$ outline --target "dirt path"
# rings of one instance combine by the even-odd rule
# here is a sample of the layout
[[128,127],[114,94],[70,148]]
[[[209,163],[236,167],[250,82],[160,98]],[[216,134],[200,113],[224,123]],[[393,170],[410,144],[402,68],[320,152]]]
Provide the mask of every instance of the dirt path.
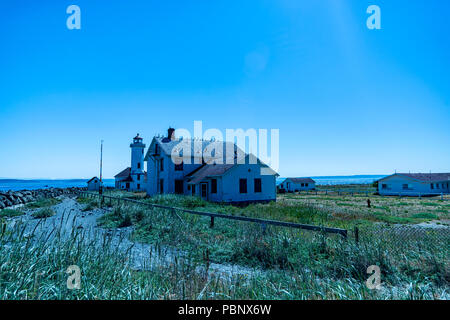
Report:
[[[133,228],[131,227],[116,229],[106,229],[98,226],[97,219],[107,212],[107,209],[95,209],[91,211],[83,212],[84,205],[79,203],[73,198],[67,197],[63,197],[61,203],[52,207],[56,214],[54,216],[43,219],[36,219],[32,217],[32,213],[36,210],[25,210],[26,214],[12,219],[12,226],[17,223],[25,223],[26,227],[26,233],[34,233],[37,238],[42,234],[47,235],[51,233],[50,239],[56,236],[55,230],[61,230],[61,234],[66,237],[70,237],[71,232],[76,229],[81,230],[85,236],[87,241],[98,240],[99,244],[106,238],[110,238],[111,244],[115,246],[123,252],[129,252],[130,256],[130,267],[134,270],[151,270],[155,267],[164,263],[171,263],[175,261],[175,256],[179,259],[184,256],[184,252],[171,248],[156,248],[152,245],[131,241],[130,238]],[[227,277],[238,275],[248,276],[260,272],[256,270],[236,265],[231,265],[211,263],[209,266],[209,272]]]

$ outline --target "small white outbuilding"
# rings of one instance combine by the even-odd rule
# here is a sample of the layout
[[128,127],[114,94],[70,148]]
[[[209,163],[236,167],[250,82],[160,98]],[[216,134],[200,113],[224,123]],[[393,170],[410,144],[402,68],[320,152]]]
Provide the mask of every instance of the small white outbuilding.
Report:
[[281,190],[285,192],[296,192],[306,190],[314,190],[315,188],[315,181],[309,177],[295,178],[290,177],[285,179],[282,183],[278,185],[278,190],[281,191]]
[[95,177],[92,177],[87,183],[87,190],[92,191],[99,191],[101,183],[99,178]]

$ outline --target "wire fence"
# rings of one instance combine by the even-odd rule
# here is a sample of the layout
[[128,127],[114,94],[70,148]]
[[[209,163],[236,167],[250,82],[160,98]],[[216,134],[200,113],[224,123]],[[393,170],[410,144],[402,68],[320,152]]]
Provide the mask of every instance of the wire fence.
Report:
[[420,199],[425,198],[435,199],[438,198],[441,200],[446,201],[450,200],[450,193],[446,192],[438,192],[430,193],[432,192],[425,193],[405,191],[395,192],[389,192],[389,194],[380,194],[375,190],[353,189],[317,189],[313,190],[301,190],[294,192],[278,192],[284,194],[310,195],[341,196],[360,196],[369,197],[373,196],[386,197],[396,197],[400,198],[405,197],[415,197]]
[[264,219],[235,215],[224,214],[200,211],[161,205],[149,203],[127,198],[116,197],[81,191],[79,195],[89,198],[91,197],[98,198],[102,203],[109,202],[110,206],[114,203],[120,206],[121,203],[125,203],[155,208],[165,209],[175,214],[179,212],[200,216],[209,217],[210,219],[210,228],[214,227],[215,219],[219,219],[243,221],[252,223],[259,224],[264,232],[267,228],[267,226],[275,226],[313,231],[324,232],[322,233],[338,234],[346,238],[347,236],[347,229],[333,228],[322,226],[295,223],[273,220]]
[[[268,220],[244,216],[223,214],[186,209],[149,203],[133,199],[101,195],[94,193],[81,191],[79,195],[85,197],[101,200],[102,204],[112,206],[119,206],[124,205],[150,208],[164,211],[187,225],[190,223],[201,223],[208,226],[220,230],[220,226],[226,225],[228,227],[234,223],[246,223],[252,225],[250,229],[261,230],[263,234],[272,234],[276,232],[280,233],[288,230],[289,235],[307,238],[311,238],[320,235],[330,237],[337,236],[337,239],[348,239],[357,243],[372,242],[380,242],[392,248],[400,248],[406,245],[411,246],[419,246],[425,244],[435,244],[440,246],[445,245],[450,248],[450,227],[442,224],[416,225],[375,223],[371,225],[356,227],[352,230],[313,225],[294,223],[272,220]],[[218,227],[216,223],[217,218],[221,221]]]
[[401,250],[406,247],[414,247],[418,248],[431,245],[438,246],[449,249],[450,247],[450,226],[436,224],[424,225],[417,225],[395,224],[391,225],[381,224],[375,224],[375,225],[364,227],[357,227],[349,233],[349,238],[354,239],[357,243],[372,242],[378,242],[392,249],[396,248]]

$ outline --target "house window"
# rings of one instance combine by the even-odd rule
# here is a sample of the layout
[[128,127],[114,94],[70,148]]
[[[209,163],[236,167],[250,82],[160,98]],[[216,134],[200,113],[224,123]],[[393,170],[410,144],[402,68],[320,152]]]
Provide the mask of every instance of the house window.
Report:
[[408,184],[403,184],[402,186],[403,190],[411,190],[412,189],[412,185]]
[[194,196],[196,194],[195,189],[195,185],[192,185],[192,195]]
[[182,194],[184,193],[183,184],[183,180],[175,180],[175,193],[178,194]]
[[239,182],[239,187],[240,193],[247,193],[247,179],[240,179]]
[[435,184],[431,183],[431,189],[434,189],[434,185]]
[[388,189],[387,184],[382,184],[382,189]]
[[437,189],[441,188],[439,187],[439,183],[436,183],[436,189]]
[[262,183],[261,178],[255,178],[254,181],[254,191],[255,193],[259,193],[262,192]]
[[140,181],[140,175],[138,173],[137,178],[137,180]]
[[305,187],[308,187],[308,183],[305,183]]
[[160,171],[164,171],[164,159],[160,159]]
[[211,193],[213,194],[217,193],[217,179],[212,179],[211,182]]
[[160,192],[161,194],[164,193],[164,179],[160,179]]
[[159,154],[159,152],[158,147],[159,147],[157,143],[155,146],[155,155]]
[[137,184],[137,189],[140,189],[140,184]]
[[301,187],[304,187],[304,183],[301,183]]
[[183,171],[183,162],[179,163],[181,164],[175,164],[175,171]]
[[190,186],[188,183],[187,190],[191,190],[191,184]]
[[141,164],[140,161],[137,165],[137,168],[140,169],[141,168]]
[[126,189],[129,189],[130,188],[130,184],[128,181],[126,184]]

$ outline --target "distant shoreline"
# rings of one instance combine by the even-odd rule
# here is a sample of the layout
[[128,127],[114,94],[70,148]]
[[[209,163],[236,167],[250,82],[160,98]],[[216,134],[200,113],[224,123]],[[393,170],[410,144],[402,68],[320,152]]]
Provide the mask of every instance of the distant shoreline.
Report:
[[[88,179],[13,179],[9,178],[7,179],[0,179],[0,191],[8,191],[31,190],[51,188],[61,188],[82,187],[86,187]],[[387,175],[354,175],[350,176],[312,176],[311,178],[315,180],[317,186],[349,185],[353,185],[357,184],[362,185],[368,185],[381,178]],[[115,187],[115,179],[107,178],[109,179],[103,179],[104,187]],[[277,185],[283,181],[284,177],[280,177],[276,179]]]

